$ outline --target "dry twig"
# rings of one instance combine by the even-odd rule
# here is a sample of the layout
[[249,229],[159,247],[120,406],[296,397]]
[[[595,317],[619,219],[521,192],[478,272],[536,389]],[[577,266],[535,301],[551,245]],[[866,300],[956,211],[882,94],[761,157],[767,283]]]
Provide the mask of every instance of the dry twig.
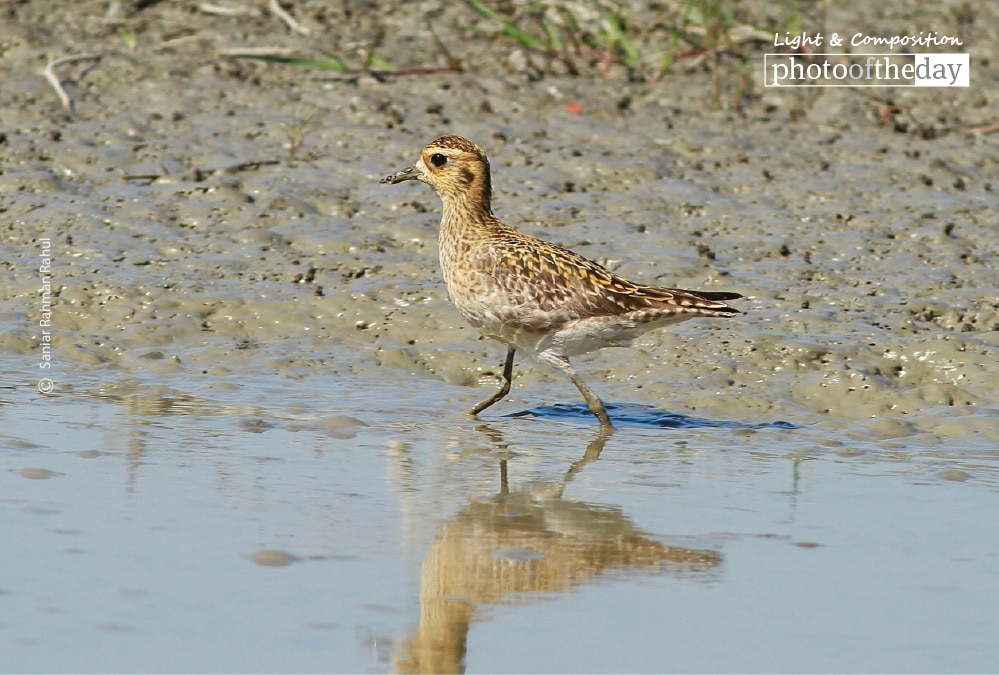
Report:
[[57,59],[48,63],[43,72],[44,76],[54,89],[64,109],[68,112],[73,112],[73,103],[63,88],[61,83],[55,71],[56,67],[69,63],[81,61],[95,61],[101,58],[99,55],[78,55]]
[[258,16],[260,11],[243,6],[233,7],[219,5],[203,2],[198,5],[198,9],[203,13],[212,15],[229,16]]
[[215,57],[236,58],[286,57],[292,58],[297,51],[295,48],[275,46],[273,47],[258,47],[226,48],[215,50]]
[[270,0],[269,5],[270,10],[288,26],[292,30],[301,34],[306,35],[310,35],[310,31],[307,27],[302,26],[280,6],[279,0]]
[[966,129],[967,133],[975,135],[983,135],[995,133],[999,133],[999,124],[993,124],[975,128],[970,128]]

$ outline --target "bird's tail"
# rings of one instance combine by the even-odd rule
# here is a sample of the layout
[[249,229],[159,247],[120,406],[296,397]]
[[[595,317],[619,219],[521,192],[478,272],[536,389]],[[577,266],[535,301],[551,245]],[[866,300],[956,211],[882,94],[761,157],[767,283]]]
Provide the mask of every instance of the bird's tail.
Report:
[[719,301],[719,302],[738,299],[744,297],[740,294],[731,292],[717,292],[697,291],[693,291],[692,294],[699,296],[707,300],[714,301]]

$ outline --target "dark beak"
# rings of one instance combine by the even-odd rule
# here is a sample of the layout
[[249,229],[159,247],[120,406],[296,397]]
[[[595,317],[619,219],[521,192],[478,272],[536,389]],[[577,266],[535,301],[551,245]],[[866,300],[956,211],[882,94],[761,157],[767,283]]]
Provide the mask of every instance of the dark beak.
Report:
[[384,183],[396,184],[408,180],[412,180],[419,179],[419,172],[414,165],[382,178],[379,182]]

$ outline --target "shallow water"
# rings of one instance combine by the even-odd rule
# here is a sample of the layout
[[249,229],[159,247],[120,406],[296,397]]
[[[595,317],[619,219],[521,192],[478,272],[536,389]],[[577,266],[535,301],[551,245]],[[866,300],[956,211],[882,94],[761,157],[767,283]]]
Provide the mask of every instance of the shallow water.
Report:
[[[0,590],[5,671],[329,671],[450,670],[463,662],[468,671],[987,671],[995,662],[996,608],[985,599],[999,592],[993,512],[999,480],[994,449],[902,446],[890,452],[847,443],[830,446],[822,429],[703,426],[686,430],[639,427],[617,416],[622,428],[605,440],[595,425],[542,418],[489,416],[480,423],[461,419],[440,396],[440,383],[362,384],[345,378],[317,388],[298,382],[252,383],[211,401],[144,388],[44,397],[17,389],[3,395],[2,512],[5,575]],[[364,397],[346,404],[341,393],[356,386]],[[309,390],[308,411],[294,401]]]

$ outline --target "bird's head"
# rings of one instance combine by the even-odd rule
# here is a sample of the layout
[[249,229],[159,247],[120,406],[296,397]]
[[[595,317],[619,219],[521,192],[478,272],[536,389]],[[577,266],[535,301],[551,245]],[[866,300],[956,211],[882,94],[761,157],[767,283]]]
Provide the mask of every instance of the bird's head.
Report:
[[489,163],[484,151],[473,142],[455,135],[445,135],[424,147],[419,160],[413,165],[382,178],[380,182],[394,184],[409,180],[419,180],[433,187],[444,202],[463,202],[469,206],[479,206],[490,213],[491,189]]

